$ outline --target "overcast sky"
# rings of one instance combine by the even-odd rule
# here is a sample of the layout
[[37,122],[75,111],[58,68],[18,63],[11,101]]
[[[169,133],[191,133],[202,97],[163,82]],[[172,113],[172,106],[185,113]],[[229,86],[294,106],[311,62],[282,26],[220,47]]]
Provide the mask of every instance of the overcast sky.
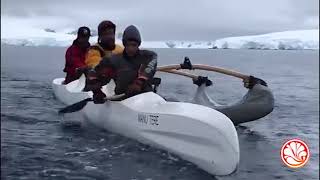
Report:
[[30,21],[34,21],[33,26],[45,27],[58,29],[71,28],[76,28],[83,25],[96,29],[98,24],[102,20],[112,20],[118,27],[117,31],[122,31],[127,25],[134,24],[139,28],[142,34],[143,40],[213,40],[219,38],[231,36],[248,35],[280,31],[302,29],[312,29],[319,28],[319,0],[175,0],[117,0],[113,1],[109,0],[100,1],[90,0],[1,0],[1,18],[24,19]]

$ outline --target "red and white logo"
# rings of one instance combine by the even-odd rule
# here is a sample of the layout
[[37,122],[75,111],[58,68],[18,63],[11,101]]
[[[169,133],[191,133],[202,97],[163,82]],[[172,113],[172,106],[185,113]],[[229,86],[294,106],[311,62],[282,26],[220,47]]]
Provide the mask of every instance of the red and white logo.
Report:
[[281,151],[280,153],[282,161],[289,167],[294,168],[299,168],[304,166],[308,161],[310,157],[310,152],[308,147],[306,143],[299,139],[293,139],[284,143],[281,149]]

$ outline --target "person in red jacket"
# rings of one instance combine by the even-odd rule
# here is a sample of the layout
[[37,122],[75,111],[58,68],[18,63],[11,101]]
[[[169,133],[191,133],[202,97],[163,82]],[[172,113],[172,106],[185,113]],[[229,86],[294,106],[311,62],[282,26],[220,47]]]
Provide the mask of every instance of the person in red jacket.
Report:
[[91,35],[90,31],[91,30],[87,27],[84,26],[79,28],[77,34],[77,38],[74,40],[72,45],[68,48],[66,52],[65,57],[66,62],[65,63],[65,67],[63,71],[67,73],[65,79],[64,84],[67,84],[79,78],[81,74],[82,73],[78,73],[78,69],[85,68],[86,68],[85,60],[87,51],[90,46],[89,39]]

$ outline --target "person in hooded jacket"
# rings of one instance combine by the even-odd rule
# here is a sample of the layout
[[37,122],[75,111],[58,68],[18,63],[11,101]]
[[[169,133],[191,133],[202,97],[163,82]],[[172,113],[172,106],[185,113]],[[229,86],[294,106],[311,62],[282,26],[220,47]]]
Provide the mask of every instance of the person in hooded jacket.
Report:
[[79,28],[77,33],[77,37],[73,42],[73,43],[67,50],[65,56],[65,66],[63,70],[66,74],[64,84],[67,84],[79,78],[81,76],[80,75],[77,71],[82,68],[86,67],[85,60],[87,51],[90,46],[89,39],[91,34],[90,33],[90,29],[84,26]]
[[123,47],[119,45],[115,44],[115,38],[116,26],[113,22],[109,21],[105,20],[107,21],[102,21],[98,26],[98,42],[90,47],[86,57],[85,63],[88,68],[94,68],[100,62],[103,57],[109,57],[113,54],[121,54],[123,51]]
[[93,96],[94,103],[104,103],[104,98],[106,95],[102,92],[101,87],[106,84],[112,79],[114,80],[116,86],[115,89],[115,94],[126,94],[125,98],[126,98],[142,93],[152,91],[152,85],[151,83],[157,68],[157,55],[155,52],[148,50],[140,50],[139,47],[141,43],[141,38],[140,34],[138,30],[135,26],[131,25],[126,28],[123,34],[122,42],[124,46],[124,50],[122,54],[114,55],[110,57],[104,57],[102,61],[94,68],[94,73],[88,76],[92,80],[91,82],[96,86],[92,86]]

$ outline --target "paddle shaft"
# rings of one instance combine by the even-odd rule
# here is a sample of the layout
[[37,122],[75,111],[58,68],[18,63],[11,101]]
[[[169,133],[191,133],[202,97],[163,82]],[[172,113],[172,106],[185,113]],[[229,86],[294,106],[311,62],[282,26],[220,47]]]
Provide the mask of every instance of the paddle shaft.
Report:
[[[89,101],[93,101],[93,99],[91,98],[87,98],[85,99],[80,101],[76,103],[70,105],[66,107],[59,110],[59,114],[70,113],[79,111],[85,107]],[[121,95],[116,95],[108,97],[103,98],[106,100],[112,101],[117,100],[118,100],[124,97],[126,95],[124,94],[119,94]]]
[[[191,66],[193,67],[193,69],[205,70],[210,71],[216,72],[228,75],[239,78],[245,80],[246,80],[250,77],[249,76],[235,71],[226,69],[219,67],[212,66],[199,64],[195,64]],[[175,65],[171,65],[161,66],[157,68],[158,71],[167,72],[169,71],[167,70],[177,70],[181,69],[181,66],[177,64]],[[179,73],[175,73],[173,74],[177,74]]]
[[118,100],[124,97],[125,96],[124,92],[123,94],[115,95],[108,97],[105,98],[105,100],[110,100],[111,101]]

